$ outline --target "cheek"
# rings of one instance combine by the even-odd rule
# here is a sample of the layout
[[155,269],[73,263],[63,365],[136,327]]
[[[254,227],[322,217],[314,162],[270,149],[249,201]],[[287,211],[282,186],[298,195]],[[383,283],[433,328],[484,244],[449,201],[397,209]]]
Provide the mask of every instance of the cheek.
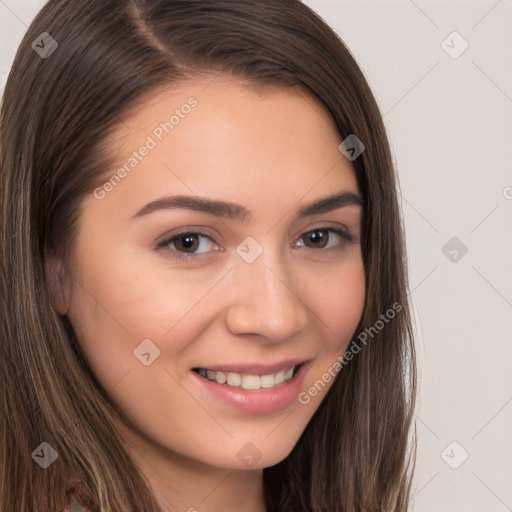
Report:
[[171,269],[162,270],[162,264],[140,264],[140,253],[111,255],[105,252],[101,254],[89,254],[79,267],[80,285],[75,284],[72,290],[69,316],[92,368],[103,381],[106,387],[114,383],[136,363],[134,351],[145,339],[149,339],[166,355],[175,356],[200,334],[202,327],[214,316],[215,302],[211,302],[211,292],[219,276],[192,271],[180,273]]
[[361,262],[360,268],[346,276],[343,285],[338,293],[338,310],[333,311],[334,325],[334,330],[342,335],[343,339],[348,340],[353,334],[362,315],[365,298],[365,280],[363,267]]
[[[162,262],[140,263],[140,253],[112,254],[106,251],[101,254],[90,254],[82,261],[81,274],[83,285],[73,292],[71,318],[90,361],[96,372],[114,382],[129,370],[134,361],[133,351],[146,339],[152,340],[171,360],[187,347],[215,317],[222,308],[222,300],[215,288],[219,278],[218,273],[200,269],[179,272],[175,269],[162,269]],[[335,265],[319,274],[318,268],[307,270],[297,269],[296,276],[301,276],[292,284],[306,308],[310,309],[310,321],[326,333],[323,337],[324,349],[335,352],[341,348],[340,341],[347,344],[358,323],[363,309],[365,288],[363,263],[359,254],[350,258],[342,265]],[[303,278],[314,273],[315,279]]]
[[311,320],[318,323],[319,328],[324,331],[326,335],[322,338],[323,348],[330,353],[335,353],[348,344],[353,335],[362,315],[365,297],[365,282],[364,267],[361,259],[354,259],[341,269],[338,267],[337,271],[328,273],[321,279],[316,281],[314,288],[310,287],[305,296],[309,298],[309,304],[305,301],[307,306],[312,310]]

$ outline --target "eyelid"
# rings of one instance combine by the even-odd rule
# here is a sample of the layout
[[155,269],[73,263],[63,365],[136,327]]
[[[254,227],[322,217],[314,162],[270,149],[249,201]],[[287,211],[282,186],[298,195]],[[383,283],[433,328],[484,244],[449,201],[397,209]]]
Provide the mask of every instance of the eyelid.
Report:
[[208,238],[215,242],[214,237],[215,235],[209,233],[201,227],[192,227],[188,228],[179,228],[164,235],[158,238],[155,243],[156,247],[164,247],[170,243],[174,239],[181,235],[190,234],[200,235]]

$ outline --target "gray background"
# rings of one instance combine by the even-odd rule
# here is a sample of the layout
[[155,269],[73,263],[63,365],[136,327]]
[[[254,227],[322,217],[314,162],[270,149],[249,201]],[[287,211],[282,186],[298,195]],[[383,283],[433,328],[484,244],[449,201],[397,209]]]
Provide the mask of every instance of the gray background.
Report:
[[[420,397],[416,416],[419,440],[417,469],[410,511],[418,512],[512,512],[512,381],[510,374],[512,355],[512,273],[510,269],[512,242],[512,173],[510,158],[512,142],[512,0],[486,0],[459,2],[416,0],[375,1],[309,0],[305,2],[320,14],[343,38],[366,75],[382,111],[399,173],[409,259],[411,295],[415,310],[420,372]],[[0,89],[4,86],[16,49],[26,29],[44,2],[40,0],[0,0]],[[465,40],[469,46],[462,54]]]

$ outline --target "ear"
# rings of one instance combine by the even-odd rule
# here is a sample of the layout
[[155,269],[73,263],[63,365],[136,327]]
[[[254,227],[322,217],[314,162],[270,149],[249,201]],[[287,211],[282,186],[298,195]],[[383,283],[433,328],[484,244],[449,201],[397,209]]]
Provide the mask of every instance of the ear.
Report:
[[52,309],[62,315],[66,315],[68,311],[69,307],[70,290],[71,282],[70,276],[61,260],[55,256],[49,256],[46,261],[46,272],[49,289],[50,303]]

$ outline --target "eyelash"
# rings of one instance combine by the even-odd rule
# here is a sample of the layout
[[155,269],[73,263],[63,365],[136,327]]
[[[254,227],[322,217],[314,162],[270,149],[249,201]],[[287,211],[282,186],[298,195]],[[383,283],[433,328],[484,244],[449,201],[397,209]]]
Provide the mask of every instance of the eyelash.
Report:
[[[308,234],[320,231],[333,232],[341,237],[342,241],[340,248],[333,247],[325,249],[321,248],[316,249],[312,248],[312,250],[320,250],[324,249],[324,251],[341,250],[344,248],[346,243],[354,243],[356,238],[346,231],[336,228],[325,226],[321,226],[305,232],[299,237],[299,240]],[[182,230],[184,231],[176,232],[157,243],[157,249],[161,249],[166,247],[175,240],[184,235],[199,235],[208,238],[213,242],[215,241],[207,234],[202,232],[187,230]],[[186,253],[175,250],[173,250],[174,254],[173,257],[180,260],[189,260],[199,255],[192,253]]]

